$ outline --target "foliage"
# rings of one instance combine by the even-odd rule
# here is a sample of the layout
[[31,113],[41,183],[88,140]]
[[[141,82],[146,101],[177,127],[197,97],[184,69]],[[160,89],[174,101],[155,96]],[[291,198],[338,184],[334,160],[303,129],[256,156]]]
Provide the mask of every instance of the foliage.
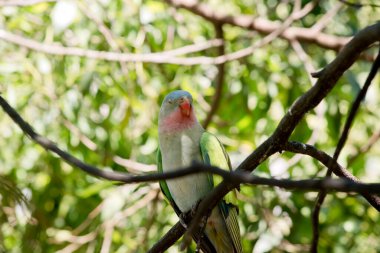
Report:
[[[151,170],[154,166],[141,166],[155,164],[155,154],[157,147],[157,115],[163,96],[172,90],[180,88],[190,91],[197,102],[196,109],[200,121],[205,119],[216,90],[217,67],[212,65],[198,65],[190,66],[134,62],[115,62],[63,55],[57,56],[23,48],[0,39],[0,88],[3,95],[40,134],[49,138],[78,158],[105,169],[135,173],[142,168]],[[0,113],[0,251],[16,252],[146,252],[178,220],[174,212],[163,199],[157,183],[124,185],[119,185],[94,178],[71,166],[32,143],[11,121],[5,114]],[[136,53],[160,52],[215,38],[214,25],[186,10],[175,8],[162,1],[68,1],[64,0],[23,6],[0,6],[0,29],[48,44],[58,43],[63,46],[97,50]],[[225,145],[235,167],[263,141],[271,134],[292,103],[311,86],[308,65],[319,70],[335,58],[337,52],[325,49],[314,43],[301,43],[307,59],[302,58],[290,41],[276,38],[273,42],[255,50],[250,56],[226,63],[223,92],[220,105],[208,129],[217,135]],[[281,190],[277,188],[242,186],[239,196],[240,218],[244,252],[307,252],[312,236],[311,215],[317,193]],[[376,252],[380,247],[380,217],[378,212],[361,197],[353,194],[333,193],[327,197],[320,214],[321,228],[320,252]],[[331,155],[337,143],[350,106],[371,67],[371,62],[359,60],[345,75],[324,101],[299,124],[291,139],[312,144]],[[379,182],[380,176],[378,168],[380,145],[375,143],[364,155],[361,150],[379,130],[379,78],[377,77],[359,113],[339,161],[364,182]],[[255,175],[299,179],[325,176],[326,168],[310,158],[283,152],[272,157],[255,171]],[[220,1],[211,0],[206,2],[215,13],[257,16],[270,20],[284,20],[290,15],[294,4],[287,1],[268,0],[252,1],[248,0]],[[365,6],[358,9],[344,5],[328,21],[323,32],[338,36],[351,36],[364,27],[376,22],[380,13],[380,8]],[[232,52],[249,46],[262,39],[263,35],[237,27],[224,25],[225,51]],[[309,14],[293,23],[294,27],[311,27],[339,3],[331,0],[320,2]],[[192,56],[217,56],[217,49],[213,48],[202,52],[195,52]],[[125,166],[122,157],[142,164]],[[13,185],[15,198],[2,186]],[[178,251],[175,245],[169,252]]]

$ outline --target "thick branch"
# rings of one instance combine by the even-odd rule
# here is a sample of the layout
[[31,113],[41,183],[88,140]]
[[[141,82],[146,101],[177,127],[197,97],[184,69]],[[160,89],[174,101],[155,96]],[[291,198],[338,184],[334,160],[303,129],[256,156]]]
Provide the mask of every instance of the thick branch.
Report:
[[[355,182],[351,180],[343,179],[323,179],[293,180],[285,179],[263,178],[254,176],[250,174],[249,176],[245,177],[244,183],[255,185],[259,185],[274,186],[292,190],[292,189],[312,191],[321,191],[319,190],[349,192],[353,191],[362,193],[362,195],[367,194],[371,192],[375,194],[380,194],[380,183],[366,184]],[[180,222],[177,222],[171,230],[164,235],[148,252],[150,253],[163,252],[173,244],[185,233],[185,229],[183,227]],[[294,148],[294,145],[290,144],[290,148]],[[296,144],[295,149],[298,149]],[[333,159],[330,156],[329,159]],[[379,196],[373,195],[377,197]]]
[[[317,106],[322,99],[326,96],[335,85],[337,81],[343,74],[355,61],[364,50],[374,43],[380,40],[380,22],[362,30],[345,46],[333,62],[330,63],[320,74],[317,83],[304,94],[296,100],[281,121],[273,134],[265,141],[250,155],[239,165],[238,170],[253,171],[260,164],[264,161],[271,155],[281,150],[281,145],[285,144],[298,123],[307,112]],[[205,213],[210,210],[231,190],[237,187],[237,184],[232,184],[224,181],[209,193],[199,205],[197,213],[192,222],[188,231],[193,232]]]
[[[203,173],[208,172],[220,175],[224,177],[225,181],[235,185],[242,183],[256,185],[278,186],[287,189],[312,190],[334,190],[346,192],[356,192],[364,194],[373,193],[380,193],[380,184],[366,184],[355,182],[351,180],[334,180],[330,179],[318,180],[301,180],[295,181],[287,179],[278,179],[257,177],[245,171],[241,170],[229,172],[218,168],[202,164],[194,165],[184,169],[165,173],[156,173],[145,175],[132,175],[123,173],[108,171],[104,171],[83,162],[66,152],[57,147],[53,142],[37,134],[28,123],[24,121],[18,113],[0,96],[0,105],[3,109],[22,130],[28,136],[34,141],[46,149],[55,153],[68,163],[83,170],[91,175],[111,180],[127,183],[154,181],[174,178],[194,173]],[[184,233],[184,229],[179,223],[167,233],[153,248],[150,252],[161,252],[174,243]]]

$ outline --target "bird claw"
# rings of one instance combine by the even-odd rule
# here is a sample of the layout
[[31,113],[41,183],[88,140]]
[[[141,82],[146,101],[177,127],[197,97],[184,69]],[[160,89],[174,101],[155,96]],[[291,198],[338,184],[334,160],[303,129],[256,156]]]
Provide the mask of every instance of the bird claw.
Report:
[[181,213],[179,216],[180,223],[181,223],[183,227],[187,229],[188,227],[187,222],[188,224],[189,218],[189,212],[185,212],[187,213]]
[[[199,200],[189,211],[182,213],[179,215],[180,221],[183,226],[183,227],[187,229],[188,227],[187,225],[195,215],[201,200]],[[203,216],[199,225],[199,235],[201,235],[197,238],[196,245],[196,251],[194,252],[201,252],[201,243],[204,237],[204,232],[210,213],[208,213]]]

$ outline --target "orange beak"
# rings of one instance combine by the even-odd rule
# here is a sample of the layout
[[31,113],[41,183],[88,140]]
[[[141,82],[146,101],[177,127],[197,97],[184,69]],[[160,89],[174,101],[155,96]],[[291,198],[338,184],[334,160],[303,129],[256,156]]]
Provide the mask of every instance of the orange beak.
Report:
[[181,110],[182,115],[187,116],[185,117],[189,117],[191,112],[191,108],[192,106],[190,102],[187,98],[184,98],[182,102],[179,105],[179,106]]

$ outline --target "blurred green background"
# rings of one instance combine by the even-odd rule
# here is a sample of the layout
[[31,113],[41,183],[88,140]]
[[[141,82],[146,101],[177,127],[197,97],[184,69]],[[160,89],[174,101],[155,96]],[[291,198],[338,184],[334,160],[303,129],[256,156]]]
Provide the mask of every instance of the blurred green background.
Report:
[[[198,117],[201,121],[205,119],[215,92],[216,65],[185,66],[169,64],[114,62],[71,56],[57,56],[26,49],[0,39],[0,93],[37,131],[83,161],[101,168],[124,172],[139,173],[155,170],[155,154],[157,147],[157,117],[161,101],[166,94],[175,89],[185,89],[193,94]],[[121,185],[96,179],[66,164],[59,158],[30,141],[2,110],[0,116],[0,252],[146,252],[178,219],[159,191],[158,183]],[[0,1],[0,30],[23,36],[42,43],[96,50],[135,53],[158,52],[215,39],[215,32],[212,24],[184,9],[176,9],[162,1],[116,0],[98,0],[94,1],[61,1],[22,6],[13,6]],[[230,155],[235,167],[273,132],[282,117],[295,99],[312,86],[309,71],[321,69],[338,55],[335,51],[324,49],[313,43],[299,45],[303,50],[283,39],[277,38],[273,42],[258,49],[250,56],[227,63],[221,103],[207,130],[219,136]],[[241,230],[244,252],[307,252],[312,237],[311,214],[317,194],[284,190],[271,187],[254,187],[242,186],[239,198]],[[380,215],[363,198],[355,194],[335,193],[328,195],[320,214],[321,225],[320,252],[377,252],[380,248]],[[312,144],[329,154],[333,153],[350,106],[363,83],[371,66],[371,61],[358,60],[324,101],[301,121],[290,139]],[[339,161],[364,182],[380,182],[380,143],[375,143],[364,155],[362,149],[379,130],[380,85],[377,76],[363,104]],[[342,5],[336,0],[322,0],[309,14],[293,23],[293,27],[311,27],[339,4],[340,8],[326,23],[325,33],[340,36],[352,36],[359,30],[376,22],[380,15],[380,8],[372,7],[355,8]],[[231,1],[211,0],[205,2],[214,12],[235,15],[243,14],[280,22],[290,15],[294,1],[260,0],[237,0]],[[274,155],[253,173],[260,176],[299,179],[304,179],[324,176],[326,169],[313,159],[287,153]],[[263,35],[241,28],[225,25],[224,30],[226,52],[233,52],[249,46],[262,39]],[[217,48],[212,48],[189,56],[217,56]],[[175,245],[167,252],[177,252],[179,247]],[[358,154],[357,158],[350,162],[350,158]],[[7,189],[17,186],[19,191]],[[302,1],[303,6],[309,1]]]

